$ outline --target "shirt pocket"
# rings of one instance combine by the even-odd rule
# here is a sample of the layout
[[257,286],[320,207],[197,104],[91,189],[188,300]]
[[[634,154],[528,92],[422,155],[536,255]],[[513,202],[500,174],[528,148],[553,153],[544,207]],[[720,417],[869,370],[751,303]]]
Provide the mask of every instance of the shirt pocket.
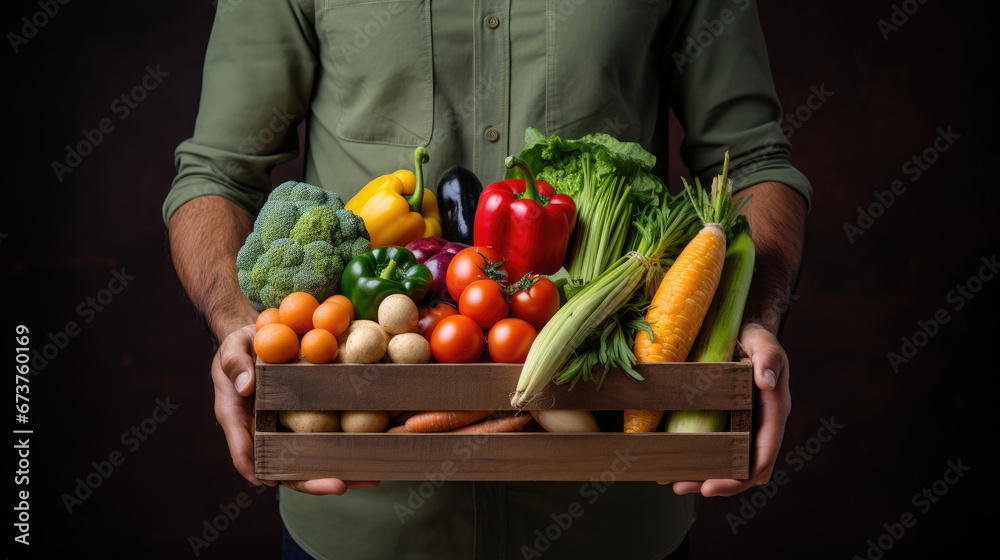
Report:
[[431,35],[430,2],[423,0],[328,0],[321,14],[320,24],[326,35],[331,63],[329,69],[341,110],[335,132],[343,140],[409,147],[425,145],[430,141],[433,125],[433,64]]
[[[655,111],[649,116],[648,109],[654,109],[662,55],[651,51],[655,34],[663,17],[673,3],[668,0],[609,0],[598,2],[550,2],[547,17],[546,104],[546,132],[568,138],[576,138],[593,133],[605,133],[624,141],[639,141],[646,127],[652,127]],[[572,10],[563,9],[567,5],[572,6]]]

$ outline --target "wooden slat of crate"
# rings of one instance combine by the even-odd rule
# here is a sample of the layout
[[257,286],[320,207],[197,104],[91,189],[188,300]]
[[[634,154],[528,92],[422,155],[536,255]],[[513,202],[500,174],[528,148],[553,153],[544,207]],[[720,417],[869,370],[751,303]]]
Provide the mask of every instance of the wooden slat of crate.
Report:
[[310,434],[268,433],[258,434],[255,448],[258,478],[269,480],[295,480],[330,477],[346,480],[428,480],[442,476],[447,480],[508,480],[563,481],[610,480],[645,481],[703,480],[711,478],[748,479],[750,438],[747,433],[673,434],[659,433],[637,434],[596,433],[590,434],[557,434],[533,432],[479,435],[457,434]]
[[[431,365],[377,364],[366,365],[344,364],[316,365],[305,363],[283,364],[265,364],[259,362],[257,368],[256,405],[259,410],[513,410],[509,396],[516,387],[522,366],[515,364],[435,364]],[[752,408],[752,368],[749,363],[719,363],[637,364],[636,369],[646,380],[639,384],[621,371],[610,372],[599,390],[593,382],[581,382],[570,391],[567,386],[553,386],[539,399],[524,408],[529,410],[549,408],[564,409],[613,410],[626,408],[748,410]]]
[[723,363],[639,364],[637,368],[647,381],[638,384],[621,372],[610,372],[600,391],[591,383],[581,383],[571,391],[553,385],[545,397],[526,408],[609,410],[628,408],[684,409],[688,408],[730,410],[730,432],[699,434],[645,434],[591,433],[587,434],[513,433],[478,435],[456,434],[297,434],[277,431],[277,410],[511,410],[508,393],[516,384],[522,366],[498,364],[425,365],[409,366],[398,364],[353,365],[265,364],[258,361],[255,400],[255,471],[264,480],[296,480],[331,477],[353,480],[422,480],[441,472],[450,480],[547,480],[582,481],[614,476],[616,480],[705,480],[711,478],[748,479],[749,473],[753,393],[752,368],[749,363]]

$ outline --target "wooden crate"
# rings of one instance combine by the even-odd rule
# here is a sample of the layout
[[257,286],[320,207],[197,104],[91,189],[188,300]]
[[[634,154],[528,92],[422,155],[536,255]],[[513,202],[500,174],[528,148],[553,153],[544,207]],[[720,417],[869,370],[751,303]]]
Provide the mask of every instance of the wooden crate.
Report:
[[277,410],[515,410],[508,401],[520,375],[521,365],[493,364],[340,364],[318,365],[305,363],[269,364],[257,361],[255,407],[255,473],[264,480],[298,480],[327,477],[349,480],[424,480],[433,477],[455,480],[514,480],[587,481],[614,476],[614,480],[651,481],[726,478],[746,480],[749,476],[753,398],[752,368],[749,363],[696,363],[638,364],[637,369],[647,380],[639,384],[620,371],[609,372],[600,390],[592,383],[581,383],[568,392],[566,386],[549,386],[548,395],[525,408],[616,410],[627,408],[672,409],[713,409],[730,411],[730,432],[691,434],[654,433],[634,434],[604,432],[568,434],[533,432],[474,435],[466,434],[327,433],[305,434],[278,431]]

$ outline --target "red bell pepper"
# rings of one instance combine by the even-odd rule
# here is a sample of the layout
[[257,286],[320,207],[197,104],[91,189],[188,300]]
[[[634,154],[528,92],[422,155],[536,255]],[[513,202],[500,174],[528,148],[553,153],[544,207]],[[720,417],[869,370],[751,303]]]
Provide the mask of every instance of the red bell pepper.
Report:
[[507,261],[505,267],[511,281],[517,281],[527,273],[553,274],[562,267],[576,218],[576,205],[569,196],[557,193],[549,184],[536,180],[529,166],[519,158],[508,156],[504,162],[508,169],[515,165],[519,167],[525,179],[511,179],[490,184],[481,193],[477,208],[474,229],[474,245],[492,247]]

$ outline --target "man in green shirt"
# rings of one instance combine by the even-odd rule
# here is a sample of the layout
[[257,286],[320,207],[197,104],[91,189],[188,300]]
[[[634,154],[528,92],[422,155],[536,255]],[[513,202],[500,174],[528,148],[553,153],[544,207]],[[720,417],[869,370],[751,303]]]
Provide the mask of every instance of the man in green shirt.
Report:
[[338,193],[346,201],[372,178],[407,166],[415,146],[426,146],[432,157],[424,172],[433,178],[450,165],[466,165],[486,184],[502,178],[504,157],[521,152],[527,126],[570,139],[601,131],[650,149],[665,146],[668,105],[673,108],[686,132],[680,154],[693,173],[704,180],[716,174],[727,148],[738,195],[755,194],[746,211],[758,251],[755,281],[740,342],[753,361],[761,414],[750,480],[656,483],[445,483],[421,495],[419,482],[286,481],[280,490],[281,516],[296,542],[315,556],[330,558],[660,558],[678,546],[695,518],[696,496],[733,495],[770,478],[790,408],[787,356],[776,339],[781,313],[797,278],[811,185],[788,161],[790,145],[780,131],[781,110],[775,94],[755,5],[751,0],[550,0],[274,1],[257,3],[220,2],[206,57],[201,103],[193,137],[176,148],[177,176],[163,206],[175,267],[186,290],[220,344],[212,365],[217,414],[238,471],[254,484],[250,398],[254,389],[252,342],[256,312],[239,290],[234,259],[271,187],[270,169],[297,156],[296,125],[308,119],[304,181]]

